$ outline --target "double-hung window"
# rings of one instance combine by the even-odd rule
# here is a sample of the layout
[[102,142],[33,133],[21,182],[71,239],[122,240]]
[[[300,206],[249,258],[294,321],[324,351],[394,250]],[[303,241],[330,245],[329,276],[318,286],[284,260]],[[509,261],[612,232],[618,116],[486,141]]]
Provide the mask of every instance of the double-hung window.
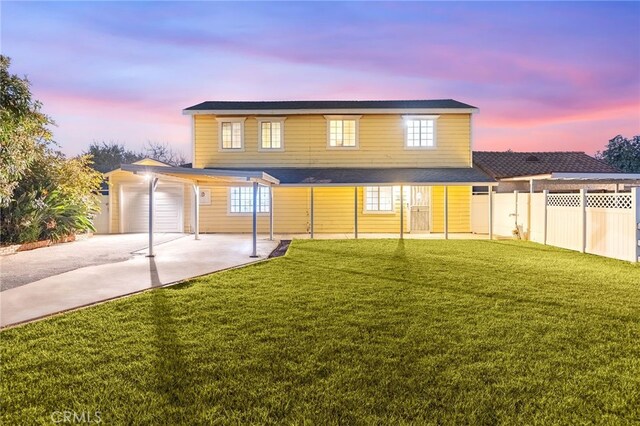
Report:
[[365,187],[365,201],[364,206],[366,212],[394,212],[393,199],[393,187],[389,186],[374,186],[372,187]]
[[244,118],[218,118],[219,128],[219,142],[220,150],[225,151],[240,151],[244,149]]
[[357,148],[358,144],[358,129],[360,116],[324,116],[327,120],[327,130],[328,148]]
[[438,116],[405,116],[405,147],[410,149],[433,148],[436,146],[436,123]]
[[284,118],[271,118],[267,119],[258,119],[259,129],[259,149],[262,151],[280,151],[284,150]]
[[[253,187],[231,187],[229,191],[229,213],[253,213]],[[257,213],[268,213],[269,211],[270,202],[269,187],[258,186],[258,196]]]

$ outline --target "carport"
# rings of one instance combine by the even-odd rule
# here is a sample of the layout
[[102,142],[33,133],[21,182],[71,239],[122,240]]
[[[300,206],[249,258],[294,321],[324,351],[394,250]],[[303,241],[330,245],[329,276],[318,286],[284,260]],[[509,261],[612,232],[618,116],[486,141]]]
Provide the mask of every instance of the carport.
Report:
[[[148,224],[149,246],[148,257],[154,257],[153,237],[154,233],[154,217],[155,211],[154,194],[160,179],[164,181],[187,184],[191,184],[194,194],[194,229],[195,239],[199,240],[199,203],[200,183],[219,185],[227,185],[251,182],[253,187],[252,232],[252,252],[251,257],[257,257],[257,217],[258,189],[259,185],[270,187],[279,184],[279,180],[262,171],[227,170],[174,167],[137,164],[121,164],[121,170],[143,176],[148,182],[149,219]],[[270,240],[273,240],[273,191],[269,190],[269,205],[269,228]]]

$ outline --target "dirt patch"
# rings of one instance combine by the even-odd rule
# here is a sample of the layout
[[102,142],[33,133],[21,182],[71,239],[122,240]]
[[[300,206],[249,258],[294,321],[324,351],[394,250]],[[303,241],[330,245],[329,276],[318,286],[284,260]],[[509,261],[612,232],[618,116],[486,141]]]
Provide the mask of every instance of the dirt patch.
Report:
[[281,240],[277,247],[269,254],[268,258],[280,257],[285,255],[291,243],[291,240]]

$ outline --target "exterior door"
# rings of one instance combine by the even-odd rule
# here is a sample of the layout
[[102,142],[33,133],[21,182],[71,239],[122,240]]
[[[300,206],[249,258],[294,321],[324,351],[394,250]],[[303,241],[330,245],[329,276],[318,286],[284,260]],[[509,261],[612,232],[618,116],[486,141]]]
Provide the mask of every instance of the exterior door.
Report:
[[411,203],[410,208],[411,228],[411,232],[430,232],[430,204],[429,206],[430,197],[429,186],[411,186]]

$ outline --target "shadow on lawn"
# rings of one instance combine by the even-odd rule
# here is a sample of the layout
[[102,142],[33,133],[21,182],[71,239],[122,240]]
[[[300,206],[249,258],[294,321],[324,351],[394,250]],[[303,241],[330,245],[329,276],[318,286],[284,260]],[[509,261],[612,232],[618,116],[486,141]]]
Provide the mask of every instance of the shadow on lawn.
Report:
[[[423,285],[439,292],[462,297],[472,296],[482,300],[490,300],[494,302],[509,302],[507,303],[549,308],[553,313],[559,308],[566,310],[574,310],[588,311],[589,315],[607,319],[614,318],[623,321],[629,321],[628,315],[613,314],[601,308],[583,306],[581,302],[569,296],[559,299],[556,295],[546,294],[542,291],[534,294],[524,293],[515,287],[500,283],[500,277],[488,283],[482,282],[478,285],[472,282],[468,285],[462,285],[462,282],[447,282],[452,278],[448,277],[444,279],[435,276],[443,273],[451,274],[453,270],[430,270],[429,267],[434,265],[426,265],[427,269],[421,270],[425,265],[415,267],[405,259],[399,259],[382,273],[370,272],[331,265],[330,270],[347,274],[369,278],[365,283],[371,283],[370,279],[391,281],[403,285],[397,288],[398,292],[406,291],[406,287]],[[311,276],[325,277],[327,265],[319,265],[315,263],[289,258],[286,261],[304,266],[300,269],[308,269]],[[404,246],[399,242],[396,252],[401,254]],[[464,274],[460,270],[460,278],[470,279],[469,273]],[[514,276],[510,271],[504,274],[509,277]],[[449,267],[454,269],[456,265],[452,263]]]
[[[184,419],[193,414],[193,398],[190,387],[190,376],[184,356],[184,352],[178,332],[179,328],[172,311],[170,294],[165,289],[156,289],[150,293],[151,299],[151,315],[155,330],[155,345],[157,360],[154,366],[156,383],[155,390],[163,400],[163,404],[179,408]],[[152,286],[161,285],[154,259],[150,258],[150,270]],[[161,416],[167,413],[157,413]]]
[[398,244],[394,253],[394,258],[399,259],[406,259],[406,257],[405,244],[404,239],[398,239]]

